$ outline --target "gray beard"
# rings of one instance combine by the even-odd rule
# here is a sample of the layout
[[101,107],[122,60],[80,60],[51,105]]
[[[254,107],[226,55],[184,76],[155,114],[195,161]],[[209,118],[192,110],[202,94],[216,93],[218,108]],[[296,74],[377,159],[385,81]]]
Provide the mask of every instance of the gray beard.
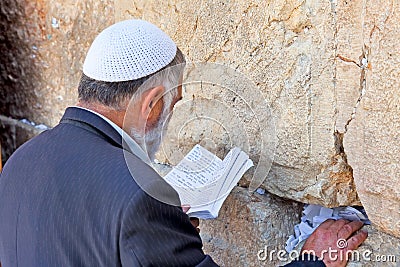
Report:
[[156,126],[143,135],[139,133],[133,128],[131,128],[131,135],[138,144],[144,151],[148,156],[152,163],[155,159],[155,155],[159,149],[161,144],[162,140],[166,133],[171,116],[170,117],[171,113],[169,111],[170,103],[165,103],[164,109],[156,125]]

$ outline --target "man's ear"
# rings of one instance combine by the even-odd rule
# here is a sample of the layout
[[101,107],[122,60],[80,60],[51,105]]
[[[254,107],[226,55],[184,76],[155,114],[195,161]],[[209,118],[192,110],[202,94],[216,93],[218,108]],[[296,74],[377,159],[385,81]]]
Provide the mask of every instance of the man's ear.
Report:
[[[153,120],[154,115],[156,120],[158,117],[162,112],[163,104],[161,100],[165,90],[164,86],[160,85],[147,90],[142,94],[141,105],[141,111],[140,109],[142,119],[149,120]],[[149,116],[150,114],[151,112],[151,116]]]

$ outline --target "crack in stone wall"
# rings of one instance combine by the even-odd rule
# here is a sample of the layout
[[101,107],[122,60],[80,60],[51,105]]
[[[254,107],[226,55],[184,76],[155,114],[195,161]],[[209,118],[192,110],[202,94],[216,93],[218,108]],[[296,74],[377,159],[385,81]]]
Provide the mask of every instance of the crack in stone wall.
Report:
[[[346,123],[344,127],[345,131],[343,132],[346,133],[348,129],[350,123],[356,116],[358,106],[359,106],[362,99],[366,92],[367,88],[366,72],[370,66],[368,62],[369,49],[365,44],[364,47],[363,52],[360,58],[360,63],[356,63],[354,60],[349,61],[355,64],[359,67],[361,71],[360,78],[360,88],[359,90],[360,94],[354,106],[353,111],[350,117]],[[340,59],[346,61],[344,57],[337,56],[340,58]]]

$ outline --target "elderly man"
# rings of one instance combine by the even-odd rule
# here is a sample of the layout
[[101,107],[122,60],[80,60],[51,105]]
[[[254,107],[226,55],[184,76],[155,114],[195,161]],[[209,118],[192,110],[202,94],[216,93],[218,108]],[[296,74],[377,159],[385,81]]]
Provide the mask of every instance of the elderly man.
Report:
[[[87,54],[79,87],[79,101],[77,107],[69,107],[58,125],[26,143],[14,153],[5,166],[0,181],[0,260],[3,267],[26,266],[216,266],[212,259],[203,253],[201,240],[196,229],[180,206],[178,195],[148,164],[159,147],[164,127],[176,102],[180,100],[182,95],[180,83],[185,58],[171,39],[153,24],[139,20],[128,20],[113,25],[102,32],[94,41]],[[322,249],[335,245],[338,238],[350,239],[348,249],[356,248],[366,237],[366,233],[353,234],[362,225],[343,221],[328,221],[320,227],[304,246],[309,250],[315,250],[320,258]],[[311,258],[292,262],[290,266],[324,266],[323,261]],[[336,266],[344,266],[346,261],[338,261]]]

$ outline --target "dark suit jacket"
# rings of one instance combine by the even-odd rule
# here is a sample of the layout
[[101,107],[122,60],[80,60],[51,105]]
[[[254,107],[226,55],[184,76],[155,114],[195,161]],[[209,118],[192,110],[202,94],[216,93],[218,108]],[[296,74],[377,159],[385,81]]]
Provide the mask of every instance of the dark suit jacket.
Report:
[[[7,162],[0,177],[0,261],[3,267],[39,267],[84,266],[217,266],[209,256],[203,255],[201,239],[186,214],[182,213],[177,193],[150,167],[131,153],[123,150],[121,137],[105,120],[90,112],[76,108],[68,108],[59,125],[52,129],[43,133],[21,146]],[[289,266],[321,266],[313,262],[293,262]],[[168,205],[145,192],[151,192],[177,205]],[[141,179],[141,186],[135,181]]]
[[[163,192],[176,200],[177,206],[168,205],[150,196],[136,183],[131,174],[146,178],[148,189],[164,182],[154,170],[131,153],[123,153],[120,135],[106,122],[96,115],[78,108],[68,108],[60,124],[27,142],[15,152],[4,167],[0,180],[0,259],[2,267],[45,266],[170,266],[216,266],[212,259],[203,253],[201,239],[186,214],[182,212],[176,192],[170,188]],[[125,161],[129,161],[130,172]]]

